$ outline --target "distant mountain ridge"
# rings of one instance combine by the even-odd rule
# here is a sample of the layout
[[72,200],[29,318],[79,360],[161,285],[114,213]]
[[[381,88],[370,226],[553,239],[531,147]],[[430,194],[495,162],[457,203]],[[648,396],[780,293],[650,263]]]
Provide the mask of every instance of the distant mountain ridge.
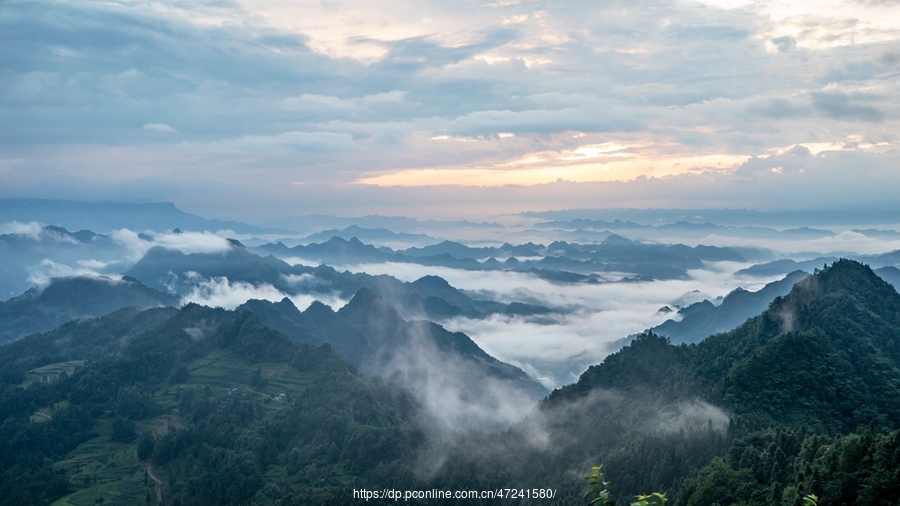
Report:
[[[528,315],[542,315],[554,312],[550,308],[520,304],[513,306],[495,301],[475,299],[452,287],[444,280],[435,276],[426,276],[414,282],[402,282],[388,275],[375,276],[363,273],[340,272],[329,266],[310,267],[298,264],[293,266],[271,255],[263,257],[251,252],[238,243],[233,243],[229,249],[220,253],[201,253],[185,254],[179,251],[158,247],[152,249],[126,273],[151,287],[184,295],[189,294],[199,281],[223,277],[233,282],[246,282],[255,286],[270,285],[285,294],[306,293],[318,298],[335,294],[348,300],[362,288],[371,289],[382,296],[407,318],[425,318],[438,320],[459,316],[478,318],[497,313]],[[358,241],[335,238],[324,246],[335,245],[340,252],[343,247],[354,249],[363,247],[370,251],[377,251],[370,245],[364,245]]]
[[[349,303],[336,312],[323,304],[315,303],[302,313],[286,299],[278,303],[258,300],[249,301],[237,309],[253,312],[264,325],[280,330],[299,342],[314,344],[327,343],[342,357],[366,375],[383,377],[403,386],[433,412],[442,412],[453,428],[485,428],[504,429],[510,422],[510,412],[523,417],[534,403],[549,392],[518,368],[502,362],[487,354],[464,333],[448,331],[439,325],[425,321],[407,321],[381,297],[369,289],[361,288]],[[460,411],[448,410],[444,406],[469,407]]]
[[206,231],[231,230],[240,233],[287,232],[282,229],[258,227],[235,221],[227,221],[203,218],[180,210],[171,202],[137,204],[112,202],[108,201],[95,203],[61,200],[18,198],[14,199],[0,199],[0,223],[15,221],[23,223],[34,222],[74,229],[88,229],[97,232],[105,233],[124,228],[139,231],[150,230],[160,232],[179,228],[183,230]]
[[695,247],[678,244],[673,245],[645,244],[612,234],[599,244],[580,244],[556,241],[547,246],[530,242],[515,246],[507,243],[499,247],[472,247],[452,241],[444,241],[438,244],[395,251],[387,247],[376,248],[353,237],[348,240],[335,236],[325,242],[289,247],[280,242],[256,246],[255,251],[284,258],[293,257],[328,263],[351,264],[371,262],[389,262],[412,263],[429,266],[441,266],[466,270],[510,270],[530,273],[552,282],[597,282],[597,277],[590,274],[609,272],[633,274],[640,279],[688,279],[688,269],[703,269],[703,261],[746,261],[741,253],[731,249],[700,245]]
[[[811,260],[797,261],[790,259],[783,259],[754,265],[736,272],[737,275],[758,276],[768,276],[785,274],[794,270],[804,270],[810,272],[838,260],[838,257],[828,256],[826,257],[818,257]],[[851,255],[847,257],[856,261],[864,263],[875,269],[900,265],[900,249],[881,254]]]
[[546,211],[528,211],[520,213],[524,217],[552,220],[572,220],[581,219],[613,221],[617,220],[659,224],[674,223],[679,221],[702,222],[713,222],[725,225],[737,225],[788,227],[794,227],[842,224],[873,223],[896,224],[897,208],[896,202],[881,202],[855,208],[842,208],[768,212],[748,209],[711,208],[703,209],[628,208],[582,209],[573,209]]
[[73,232],[61,227],[24,225],[19,232],[0,234],[0,301],[20,294],[29,289],[37,279],[43,278],[45,270],[58,276],[56,266],[71,266],[70,270],[77,270],[79,262],[87,261],[97,265],[106,265],[98,270],[103,274],[116,274],[115,264],[128,254],[126,246],[116,243],[109,235],[97,234],[89,230],[80,230]]
[[50,331],[67,322],[84,318],[101,316],[126,307],[146,308],[178,305],[178,298],[145,286],[133,278],[126,277],[119,280],[102,277],[70,277],[53,279],[45,286],[36,286],[19,296],[0,303],[0,343],[10,342],[30,334]]
[[430,244],[438,241],[434,238],[425,234],[413,234],[402,232],[394,232],[385,228],[364,228],[357,225],[351,225],[341,230],[335,229],[330,229],[315,233],[305,237],[301,240],[306,243],[315,242],[323,242],[335,237],[339,237],[346,240],[353,238],[357,238],[364,241],[377,242],[399,242],[419,244]]
[[753,226],[725,226],[706,221],[700,222],[694,222],[681,220],[661,225],[653,224],[642,225],[631,221],[624,222],[617,219],[613,221],[581,219],[575,219],[567,221],[561,221],[557,220],[537,223],[535,227],[541,229],[582,230],[604,231],[608,233],[619,232],[640,233],[644,235],[672,233],[694,237],[705,237],[712,234],[735,237],[772,238],[809,239],[832,237],[837,234],[830,230],[809,228],[805,226],[780,230],[773,228]]
[[[693,346],[667,345],[664,338],[649,334],[587,371],[577,383],[551,396],[550,401],[599,387],[627,389],[658,388],[665,395],[679,396],[703,394],[708,401],[721,404],[739,413],[760,410],[776,420],[816,424],[826,430],[851,430],[859,424],[868,424],[879,412],[883,418],[873,419],[893,427],[900,426],[900,294],[868,267],[850,260],[840,260],[796,284],[786,296],[776,298],[767,310],[730,332],[714,335]],[[858,378],[852,390],[841,389],[836,398],[822,397],[824,388],[838,377]],[[648,354],[643,359],[654,365],[652,374],[641,376],[628,369],[630,363],[644,353]],[[784,387],[793,392],[789,398],[776,398]],[[663,380],[674,374],[685,380],[675,383]],[[831,401],[839,402],[841,409],[825,408]],[[773,393],[762,395],[758,389],[768,386]],[[882,374],[895,379],[885,383]]]
[[[820,505],[867,505],[891,503],[898,497],[897,464],[900,452],[900,294],[867,267],[851,260],[840,260],[796,283],[786,296],[776,298],[767,310],[731,331],[711,336],[697,344],[672,346],[665,338],[649,332],[587,370],[576,383],[554,390],[528,419],[503,433],[461,440],[451,451],[432,486],[452,488],[463,486],[488,489],[506,480],[556,483],[565,504],[583,501],[584,480],[569,471],[574,461],[584,469],[601,462],[616,502],[650,490],[663,491],[675,506],[799,504],[804,494],[817,494]],[[529,438],[540,433],[539,443]]]
[[672,344],[697,343],[709,336],[734,329],[748,319],[761,313],[778,297],[787,295],[796,283],[808,276],[808,273],[799,270],[791,273],[781,280],[769,283],[755,293],[739,288],[728,294],[717,307],[708,301],[697,302],[678,311],[684,316],[680,321],[668,320],[650,330],[655,333],[669,338]]

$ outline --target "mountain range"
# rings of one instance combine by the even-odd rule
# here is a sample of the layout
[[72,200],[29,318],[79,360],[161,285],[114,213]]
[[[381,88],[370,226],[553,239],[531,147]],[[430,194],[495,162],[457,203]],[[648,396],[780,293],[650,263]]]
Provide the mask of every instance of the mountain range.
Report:
[[778,297],[788,294],[796,283],[807,277],[808,273],[799,270],[791,273],[783,279],[767,284],[755,293],[739,288],[726,295],[719,305],[715,305],[707,299],[679,309],[678,314],[683,318],[677,321],[671,319],[651,329],[653,333],[666,337],[674,344],[689,343],[697,343],[711,335],[732,330],[748,319],[761,313]]
[[129,307],[146,308],[178,305],[179,298],[150,288],[131,278],[125,277],[119,280],[103,277],[70,277],[54,279],[45,285],[35,286],[23,294],[0,303],[0,343],[10,342],[30,334],[50,331],[67,322],[80,319],[102,316],[119,309]]
[[649,332],[585,372],[576,383],[554,391],[529,418],[506,433],[460,440],[431,484],[440,487],[487,487],[505,481],[565,484],[564,500],[577,501],[584,486],[567,470],[603,463],[617,501],[652,491],[665,492],[675,505],[745,504],[750,505],[799,504],[802,496],[815,493],[821,505],[872,504],[894,501],[900,492],[896,466],[900,451],[900,294],[865,266],[845,259],[796,283],[788,295],[776,298],[767,310],[731,331],[711,336],[697,344],[673,346],[664,338]]
[[[126,274],[156,289],[186,295],[192,292],[200,282],[223,277],[231,282],[244,282],[255,286],[268,285],[286,294],[309,294],[320,296],[337,296],[347,301],[362,288],[373,290],[383,297],[406,318],[422,318],[440,320],[456,316],[479,318],[498,313],[531,316],[545,315],[557,311],[546,307],[521,303],[504,303],[474,298],[454,288],[438,276],[425,276],[413,282],[403,282],[386,275],[375,276],[363,273],[340,272],[326,265],[311,267],[298,264],[293,266],[271,255],[264,257],[252,253],[237,241],[233,241],[230,248],[220,253],[202,253],[184,254],[179,251],[158,247],[149,250]],[[333,244],[343,240],[332,239]]]
[[[456,431],[448,428],[428,396],[453,408],[480,399],[478,388],[490,393],[498,381],[518,382],[523,373],[490,359],[468,339],[426,322],[406,321],[372,290],[361,290],[338,312],[320,304],[300,312],[288,302],[252,301],[236,312],[189,304],[181,308],[123,309],[99,318],[78,321],[0,347],[0,411],[5,421],[0,432],[0,504],[30,504],[66,496],[71,503],[95,502],[152,503],[156,485],[140,478],[146,468],[160,477],[163,502],[210,504],[286,504],[353,503],[352,489],[495,490],[516,484],[553,491],[555,503],[582,502],[585,475],[601,461],[619,501],[650,491],[665,492],[675,505],[798,504],[802,495],[816,494],[822,506],[877,504],[895,500],[900,490],[896,476],[900,450],[900,295],[868,267],[850,260],[840,260],[796,283],[787,295],[776,297],[766,310],[737,327],[694,344],[675,345],[649,332],[585,372],[577,382],[552,392],[524,420],[503,431]],[[430,364],[414,352],[410,363],[452,371],[455,381],[472,381],[449,397],[444,382],[416,391],[415,384],[429,384],[416,367],[390,367],[410,348],[435,354]]]
[[532,273],[539,277],[558,282],[598,282],[596,273],[629,273],[642,279],[689,279],[688,270],[705,268],[703,262],[728,261],[746,261],[741,254],[731,249],[708,246],[697,246],[648,244],[635,241],[613,234],[599,244],[580,244],[556,241],[546,246],[529,242],[516,246],[507,243],[499,247],[471,247],[456,242],[446,241],[433,245],[396,251],[386,247],[377,248],[363,243],[354,237],[348,240],[336,236],[325,242],[289,247],[280,242],[256,246],[255,251],[284,258],[294,257],[337,265],[390,262],[412,263],[429,266],[440,266],[468,270],[508,270]]
[[[455,428],[504,428],[517,416],[524,416],[533,404],[548,393],[546,389],[517,368],[497,360],[486,353],[464,333],[450,332],[439,325],[424,320],[406,321],[386,300],[367,288],[361,288],[348,304],[336,311],[316,301],[302,313],[287,298],[277,303],[261,300],[251,300],[236,309],[254,313],[263,325],[279,330],[298,342],[314,344],[328,343],[338,354],[365,375],[382,377],[406,388],[429,409]],[[457,411],[447,406],[465,407]]]
[[574,209],[544,211],[529,211],[521,213],[522,217],[550,220],[576,220],[580,219],[614,221],[633,221],[644,225],[657,224],[670,224],[682,221],[692,223],[700,223],[713,222],[728,226],[763,226],[786,228],[819,225],[853,224],[860,223],[896,224],[897,208],[894,202],[882,202],[854,208],[841,208],[779,211],[769,212],[747,209],[664,209],[630,208]]
[[42,278],[58,276],[86,269],[87,264],[105,274],[114,274],[116,268],[128,254],[127,249],[113,241],[110,236],[97,234],[88,230],[70,231],[64,228],[53,226],[25,225],[16,233],[0,234],[0,299],[6,299],[21,294]]
[[[820,257],[810,260],[798,261],[791,259],[783,259],[754,265],[736,272],[737,275],[758,276],[764,276],[781,275],[796,270],[804,270],[810,272],[817,268],[820,268],[839,259],[838,257],[829,256],[827,257]],[[872,255],[849,255],[853,259],[865,263],[875,269],[886,267],[893,267],[900,264],[900,251],[892,251],[887,253]]]
[[170,202],[136,204],[112,202],[98,202],[94,203],[73,201],[21,198],[0,199],[0,223],[15,221],[22,223],[37,222],[42,224],[74,229],[85,229],[106,233],[121,229],[163,232],[179,228],[184,230],[207,231],[231,230],[237,233],[283,233],[288,231],[283,229],[258,227],[235,221],[208,219],[182,211]]

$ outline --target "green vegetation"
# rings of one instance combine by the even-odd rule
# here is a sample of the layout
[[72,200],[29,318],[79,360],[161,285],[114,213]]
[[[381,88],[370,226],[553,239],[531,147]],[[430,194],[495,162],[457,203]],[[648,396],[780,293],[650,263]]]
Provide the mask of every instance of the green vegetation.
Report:
[[[589,487],[584,497],[594,497],[588,504],[591,505],[597,504],[601,506],[615,506],[615,501],[611,500],[608,488],[610,483],[603,478],[602,469],[602,465],[592,467],[593,473],[587,477]],[[664,493],[655,492],[650,494],[635,496],[635,501],[631,503],[631,506],[644,506],[655,505],[664,506],[668,500]]]
[[82,318],[97,317],[127,307],[139,307],[143,308],[174,305],[178,302],[176,297],[155,290],[143,285],[136,280],[127,276],[120,280],[114,280],[102,277],[79,277],[57,278],[45,286],[36,286],[19,296],[0,302],[0,343],[13,341],[30,334],[49,331],[67,322]]
[[36,368],[27,372],[25,379],[19,386],[25,387],[35,382],[44,383],[56,381],[62,375],[72,375],[76,369],[84,365],[85,360],[74,360],[72,361],[60,362]]
[[157,477],[165,504],[351,504],[353,488],[484,490],[520,486],[556,489],[555,499],[541,504],[584,504],[584,475],[592,462],[605,462],[609,480],[595,467],[589,495],[593,504],[754,505],[811,506],[895,504],[900,496],[900,295],[864,266],[843,260],[797,285],[792,292],[732,332],[715,335],[698,344],[675,346],[650,332],[586,372],[577,383],[553,392],[525,421],[503,432],[441,433],[408,393],[393,384],[360,375],[327,345],[298,344],[262,325],[253,314],[190,305],[175,309],[122,310],[100,318],[68,323],[47,334],[31,336],[0,349],[0,504],[156,504]]
[[327,346],[296,345],[279,333],[262,327],[253,315],[189,305],[179,311],[167,309],[145,311],[125,310],[95,320],[71,323],[43,336],[33,336],[0,349],[0,363],[18,374],[7,374],[13,382],[0,385],[0,412],[5,418],[0,433],[3,479],[0,483],[0,504],[97,504],[156,504],[156,485],[147,470],[162,479],[162,495],[167,503],[197,504],[271,503],[271,499],[320,498],[345,497],[348,485],[367,486],[382,476],[402,475],[401,459],[424,437],[413,421],[420,419],[418,407],[407,394],[385,383],[360,377]]
[[610,499],[609,494],[608,487],[610,483],[603,478],[602,469],[602,465],[592,467],[593,473],[587,477],[589,487],[585,495],[586,498],[592,498],[588,504],[591,505],[597,504],[601,506],[614,506],[615,502]]
[[896,503],[899,491],[900,415],[900,295],[863,265],[841,260],[797,285],[789,295],[776,299],[767,311],[731,332],[712,336],[699,344],[674,346],[650,332],[584,373],[577,383],[553,392],[526,421],[505,433],[468,435],[444,451],[449,456],[433,481],[447,488],[475,487],[488,489],[504,482],[559,486],[558,504],[578,502],[584,484],[568,470],[602,460],[608,470],[610,500],[622,503],[646,491],[660,491],[675,505],[796,505],[813,493],[819,505]]

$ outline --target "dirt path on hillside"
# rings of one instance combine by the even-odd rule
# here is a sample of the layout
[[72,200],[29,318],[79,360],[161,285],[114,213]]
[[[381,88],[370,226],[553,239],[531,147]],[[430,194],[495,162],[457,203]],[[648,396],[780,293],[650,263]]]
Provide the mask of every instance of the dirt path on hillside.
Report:
[[142,466],[147,473],[151,480],[155,482],[156,486],[156,498],[158,503],[162,505],[162,480],[156,475],[150,462],[144,462],[138,459],[137,454],[137,447],[135,447],[134,453],[134,457],[137,462]]

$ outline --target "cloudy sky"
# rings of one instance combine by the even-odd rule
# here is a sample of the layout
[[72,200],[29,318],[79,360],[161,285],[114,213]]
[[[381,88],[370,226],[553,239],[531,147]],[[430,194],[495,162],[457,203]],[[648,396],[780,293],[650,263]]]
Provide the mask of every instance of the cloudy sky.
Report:
[[900,2],[893,0],[823,1],[523,1],[193,0],[5,0],[0,6],[0,196],[130,201],[172,201],[184,209],[209,216],[247,219],[311,213],[354,215],[373,213],[438,218],[579,207],[743,207],[767,210],[851,206],[894,200],[900,181]]

